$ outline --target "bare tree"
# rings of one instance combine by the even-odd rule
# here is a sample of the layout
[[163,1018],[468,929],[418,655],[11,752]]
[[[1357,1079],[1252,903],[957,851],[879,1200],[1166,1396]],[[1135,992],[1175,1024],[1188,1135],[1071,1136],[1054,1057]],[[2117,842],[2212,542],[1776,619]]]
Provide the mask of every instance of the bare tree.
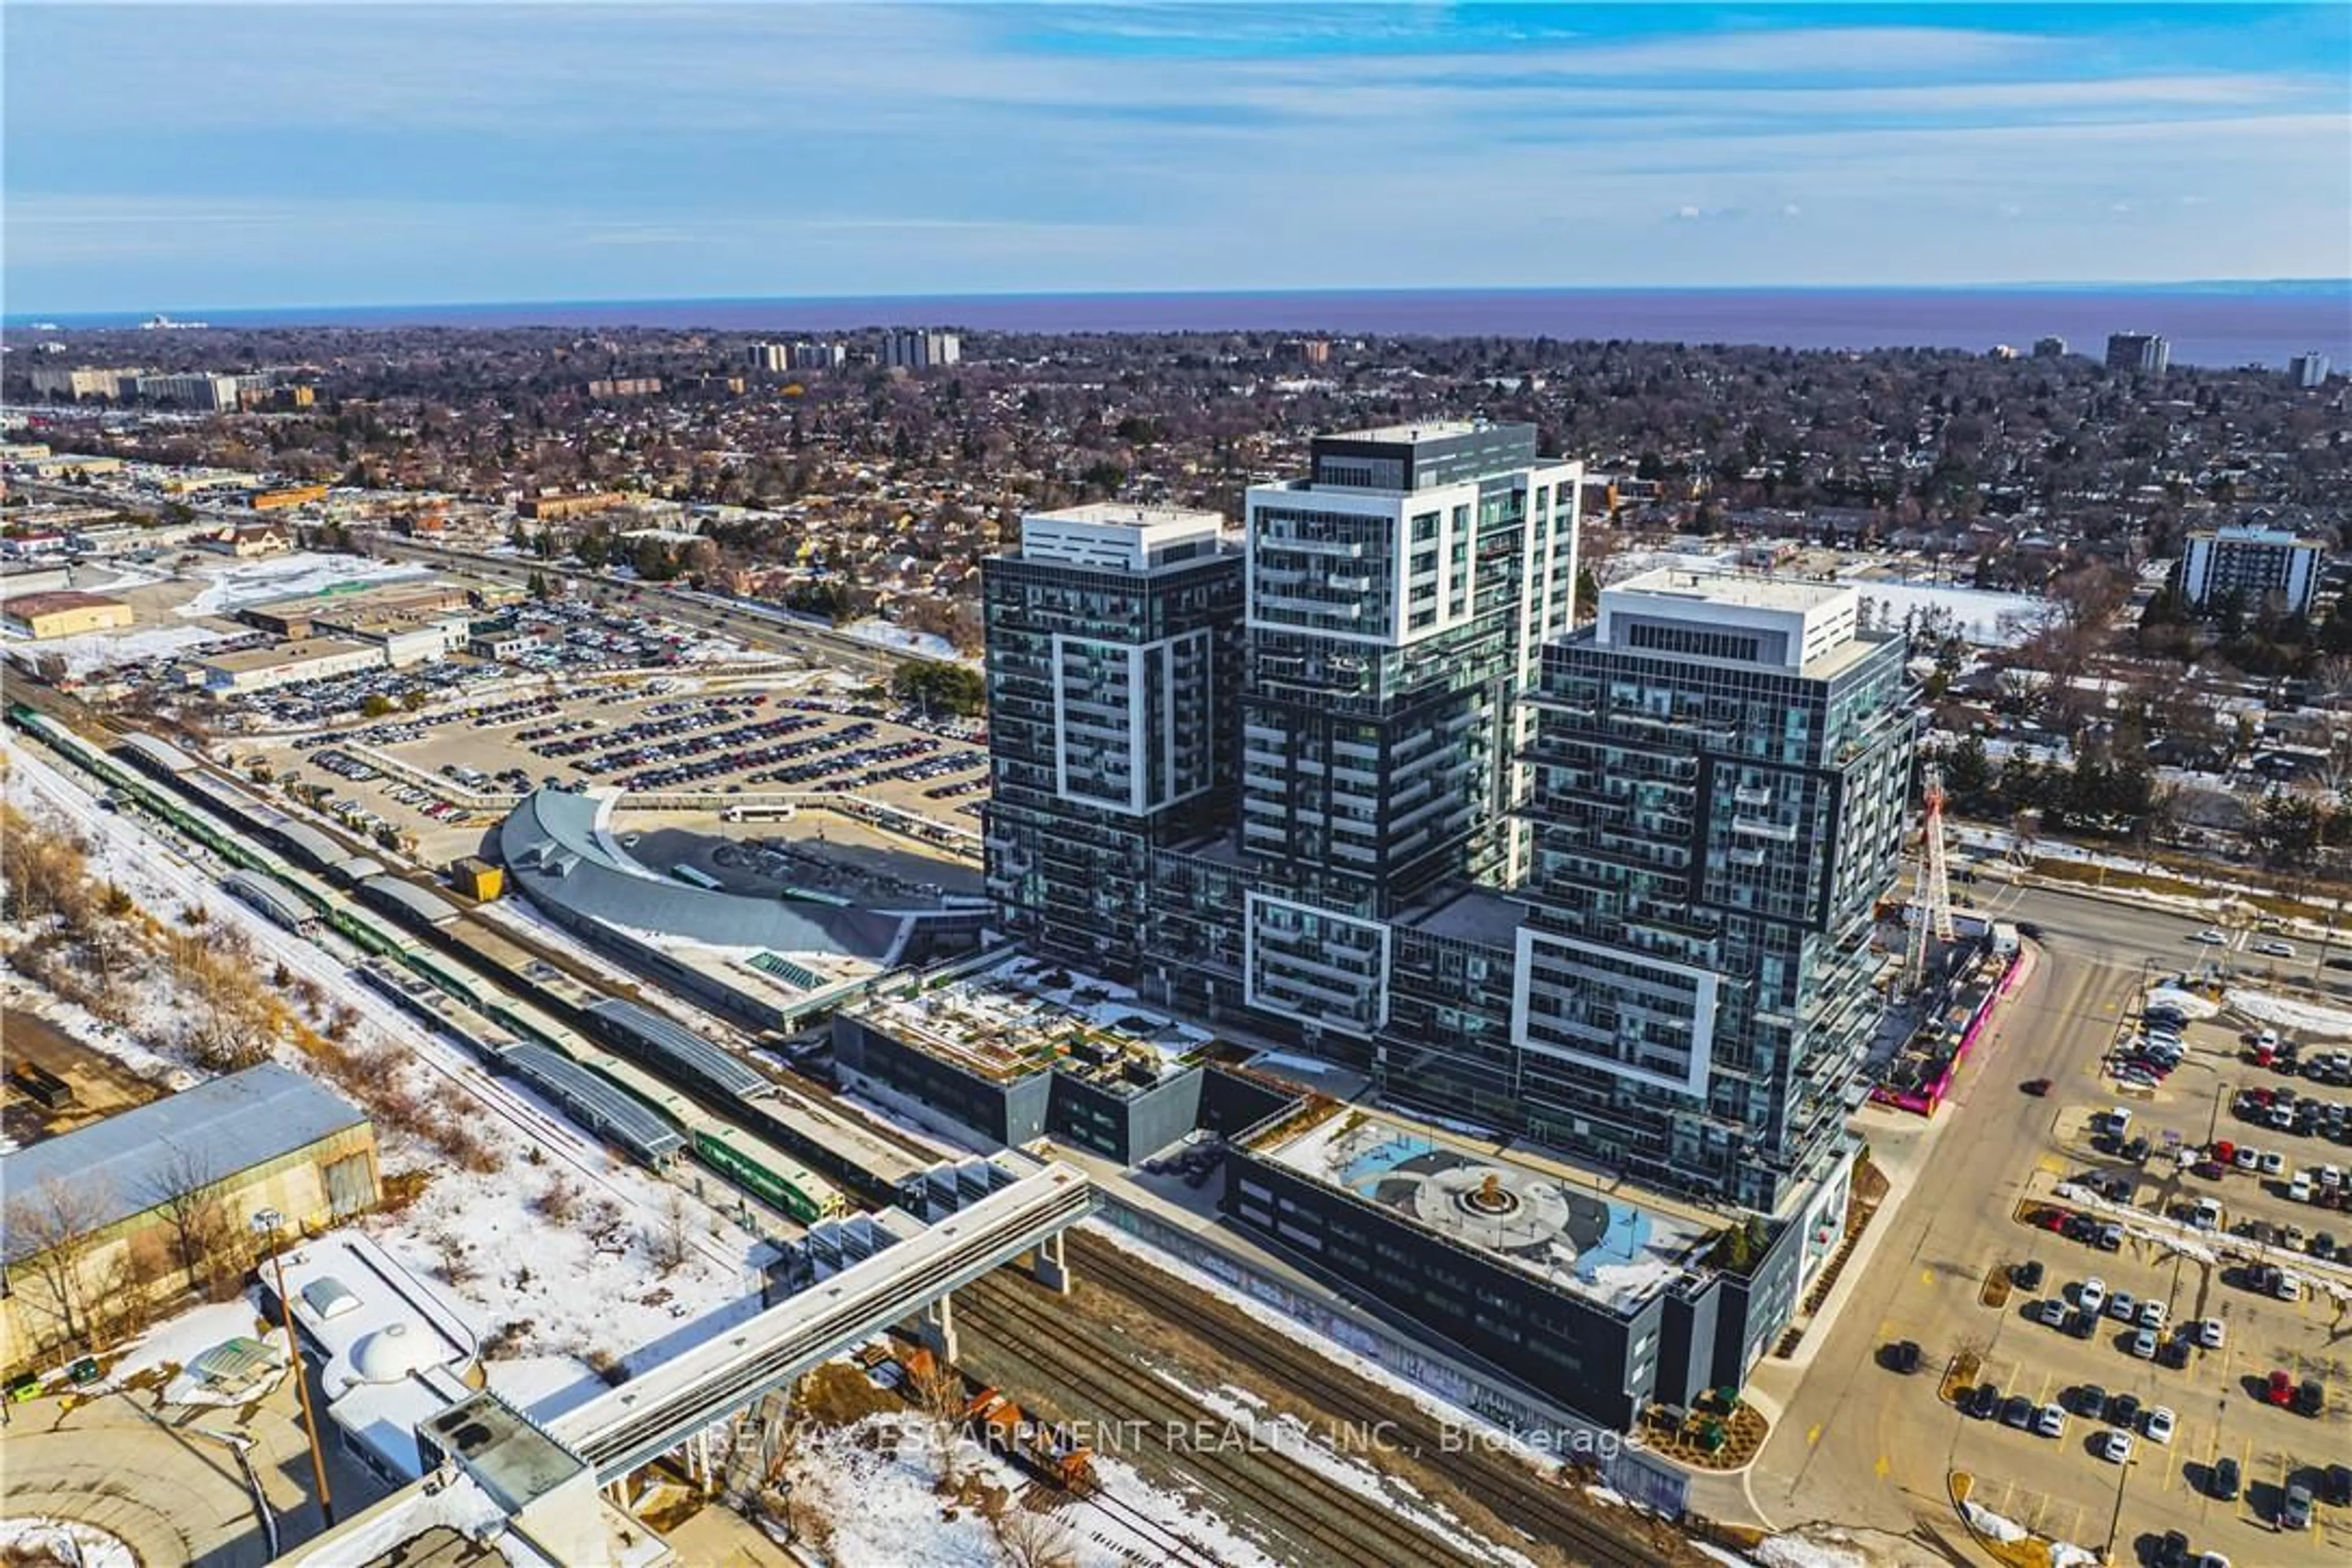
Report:
[[658,1271],[666,1275],[684,1265],[689,1254],[689,1217],[684,1194],[674,1188],[670,1192],[663,1215],[656,1225],[649,1228],[647,1241],[649,1253]]
[[101,1178],[75,1184],[52,1175],[28,1191],[11,1194],[5,1207],[5,1226],[9,1251],[16,1256],[9,1271],[29,1276],[34,1289],[26,1293],[36,1310],[49,1320],[57,1331],[48,1342],[89,1345],[90,1282],[86,1277],[86,1258],[91,1240],[108,1220],[111,1197]]
[[174,1263],[186,1273],[190,1287],[217,1285],[231,1225],[220,1184],[224,1175],[215,1160],[201,1148],[164,1140],[163,1156],[152,1169],[145,1190],[139,1195],[162,1213],[169,1227]]
[[993,1540],[1010,1568],[1074,1568],[1077,1561],[1075,1538],[1068,1525],[1056,1516],[1014,1505],[998,1511],[990,1520]]
[[961,1375],[942,1358],[927,1352],[916,1367],[912,1391],[915,1402],[930,1425],[940,1454],[942,1485],[951,1490],[958,1485],[957,1435],[968,1400]]

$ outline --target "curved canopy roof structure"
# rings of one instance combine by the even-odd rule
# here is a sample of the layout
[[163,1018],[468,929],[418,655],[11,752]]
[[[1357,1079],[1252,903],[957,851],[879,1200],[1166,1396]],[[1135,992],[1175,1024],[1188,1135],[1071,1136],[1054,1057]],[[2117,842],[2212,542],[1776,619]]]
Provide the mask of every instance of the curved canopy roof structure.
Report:
[[525,896],[621,927],[678,936],[714,946],[835,954],[884,964],[900,938],[907,917],[898,914],[790,902],[688,887],[637,861],[622,848],[609,829],[614,797],[541,789],[531,794],[506,817],[498,831],[499,856]]

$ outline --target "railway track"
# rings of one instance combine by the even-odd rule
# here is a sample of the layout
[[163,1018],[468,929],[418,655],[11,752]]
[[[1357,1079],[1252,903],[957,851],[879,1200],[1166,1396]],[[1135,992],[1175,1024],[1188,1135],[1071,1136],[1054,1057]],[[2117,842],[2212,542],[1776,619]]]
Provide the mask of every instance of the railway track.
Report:
[[1066,1241],[1075,1271],[1134,1300],[1162,1319],[1190,1330],[1227,1358],[1255,1369],[1274,1385],[1296,1391],[1349,1423],[1382,1423],[1399,1447],[1441,1470],[1460,1489],[1515,1526],[1595,1568],[1668,1568],[1675,1560],[1638,1541],[1623,1539],[1573,1507],[1559,1488],[1509,1455],[1448,1439],[1444,1424],[1416,1403],[1375,1390],[1327,1358],[1264,1331],[1241,1336],[1171,1277],[1139,1261],[1118,1247],[1073,1229]]
[[1026,1360],[1113,1421],[1138,1421],[1172,1432],[1217,1431],[1218,1438],[1180,1449],[1186,1464],[1316,1562],[1391,1568],[1398,1564],[1475,1564],[1481,1560],[1286,1455],[1253,1445],[1254,1452],[1235,1452],[1221,1435],[1224,1423],[1163,1381],[1126,1362],[1095,1353],[1070,1334],[1067,1321],[1005,1280],[991,1277],[959,1293],[968,1321],[1001,1325],[1012,1332],[993,1336],[1014,1355]]

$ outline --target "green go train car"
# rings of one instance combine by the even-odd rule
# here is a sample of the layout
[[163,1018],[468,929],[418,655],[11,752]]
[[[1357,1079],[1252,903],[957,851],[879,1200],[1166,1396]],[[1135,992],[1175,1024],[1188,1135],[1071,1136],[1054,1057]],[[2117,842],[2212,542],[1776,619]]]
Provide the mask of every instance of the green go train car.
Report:
[[789,1156],[736,1128],[705,1123],[692,1130],[692,1146],[695,1155],[719,1173],[803,1224],[849,1213],[848,1203],[837,1188]]

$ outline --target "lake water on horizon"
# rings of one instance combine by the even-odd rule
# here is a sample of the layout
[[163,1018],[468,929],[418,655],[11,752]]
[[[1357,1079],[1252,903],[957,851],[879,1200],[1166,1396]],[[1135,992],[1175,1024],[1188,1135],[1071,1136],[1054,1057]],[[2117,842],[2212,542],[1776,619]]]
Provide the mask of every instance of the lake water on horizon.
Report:
[[[1286,330],[1308,333],[1460,335],[1770,344],[1798,349],[1949,348],[1982,352],[2004,342],[2025,353],[2038,337],[2060,335],[2076,353],[2099,354],[2109,331],[2150,331],[2170,339],[2175,363],[2225,367],[2256,363],[2283,367],[2292,355],[2316,349],[2341,373],[2352,372],[2352,281],[2335,288],[1951,289],[1430,290],[1088,294],[564,302],[171,312],[226,326],[614,326],[807,332],[900,325],[1048,332]],[[68,328],[134,325],[145,313],[47,317]]]

